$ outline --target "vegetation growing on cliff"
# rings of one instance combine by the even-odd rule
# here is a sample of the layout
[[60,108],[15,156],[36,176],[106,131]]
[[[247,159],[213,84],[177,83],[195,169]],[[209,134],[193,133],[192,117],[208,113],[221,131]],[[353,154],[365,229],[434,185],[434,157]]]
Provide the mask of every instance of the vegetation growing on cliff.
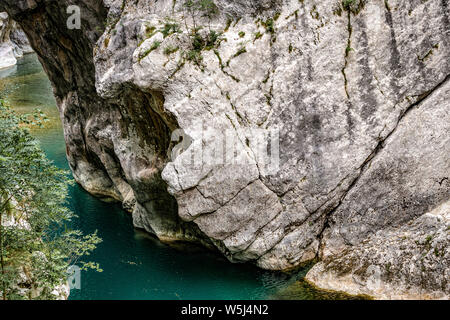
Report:
[[218,9],[213,0],[185,0],[183,6],[187,14],[192,18],[193,22],[194,29],[198,29],[197,22],[198,17],[207,18],[209,23],[213,17],[219,13]]
[[[184,53],[184,58],[198,66],[202,69],[201,63],[203,59],[201,52],[204,50],[210,50],[216,47],[219,42],[220,44],[220,33],[211,29],[210,23],[213,17],[219,13],[218,8],[212,0],[185,0],[183,7],[185,8],[187,15],[191,17],[193,24],[190,37],[191,37],[192,49]],[[198,26],[196,20],[200,17],[208,20],[208,28],[209,32],[205,35],[200,32],[203,26]]]
[[100,241],[95,233],[84,237],[79,231],[67,229],[66,223],[74,216],[65,205],[68,183],[67,172],[58,169],[48,160],[36,141],[30,134],[27,126],[40,124],[41,115],[27,116],[18,116],[0,100],[0,295],[2,300],[19,299],[55,299],[56,297],[52,292],[56,286],[64,284],[68,267],[75,263],[84,269],[89,268],[100,270],[96,264],[81,262],[79,258],[90,253]]

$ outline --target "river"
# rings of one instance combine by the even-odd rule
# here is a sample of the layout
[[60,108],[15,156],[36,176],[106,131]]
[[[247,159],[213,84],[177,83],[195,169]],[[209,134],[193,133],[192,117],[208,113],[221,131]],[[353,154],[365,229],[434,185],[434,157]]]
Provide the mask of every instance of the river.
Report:
[[[307,270],[301,270],[293,275],[275,272],[267,272],[247,264],[231,264],[220,255],[196,248],[176,249],[163,244],[145,233],[133,228],[131,216],[122,210],[120,206],[102,202],[86,192],[76,184],[70,188],[67,206],[78,216],[72,222],[71,228],[82,230],[85,234],[97,231],[103,241],[89,258],[90,261],[98,262],[103,272],[86,271],[81,273],[81,289],[73,289],[70,296],[72,300],[111,299],[234,299],[330,299],[342,298],[339,295],[316,291],[301,280]],[[50,120],[45,129],[38,129],[33,131],[47,155],[58,167],[69,170],[65,154],[64,140],[57,110],[50,83],[35,54],[30,54],[21,59],[15,67],[0,71],[0,94],[17,112],[30,112],[37,107],[47,114]]]

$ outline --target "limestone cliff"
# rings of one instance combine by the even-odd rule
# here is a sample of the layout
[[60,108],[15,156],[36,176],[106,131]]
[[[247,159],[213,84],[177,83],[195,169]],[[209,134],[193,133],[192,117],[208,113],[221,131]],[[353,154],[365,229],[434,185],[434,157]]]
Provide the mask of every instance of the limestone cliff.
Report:
[[[221,251],[232,261],[250,261],[265,269],[290,269],[315,259],[323,260],[310,271],[309,281],[328,288],[366,293],[379,297],[415,297],[420,287],[420,297],[444,298],[449,296],[448,271],[448,251],[449,233],[445,212],[433,220],[433,236],[440,241],[428,243],[438,252],[423,269],[415,262],[407,266],[408,257],[422,254],[429,226],[426,216],[447,202],[450,194],[449,127],[450,64],[449,5],[447,0],[353,0],[348,1],[290,0],[214,0],[214,6],[200,12],[184,7],[182,1],[70,0],[0,0],[0,10],[5,10],[22,26],[53,84],[64,127],[69,162],[78,183],[95,195],[120,201],[132,212],[135,225],[155,234],[163,240],[198,240]],[[279,166],[271,167],[265,157],[259,157],[261,144],[251,132],[274,132],[279,139],[262,147],[279,156]],[[379,278],[386,285],[368,290],[371,269],[386,270],[386,263],[397,266],[399,276],[389,276],[382,272]],[[67,5],[77,4],[81,10],[81,29],[67,29]],[[238,142],[230,152],[228,142],[216,144],[220,132]],[[171,137],[181,129],[184,134],[184,147],[180,151]],[[412,280],[417,274],[435,279],[433,283],[417,283]],[[403,244],[398,240],[389,240],[406,233],[411,237]],[[241,155],[239,164],[225,155],[231,153]],[[390,296],[385,292],[395,285],[400,289]],[[201,154],[200,162],[191,160]]]
[[6,12],[0,12],[0,69],[12,66],[17,63],[17,58],[21,58],[24,54],[32,52],[32,50],[24,33],[16,23],[12,20],[11,20]]

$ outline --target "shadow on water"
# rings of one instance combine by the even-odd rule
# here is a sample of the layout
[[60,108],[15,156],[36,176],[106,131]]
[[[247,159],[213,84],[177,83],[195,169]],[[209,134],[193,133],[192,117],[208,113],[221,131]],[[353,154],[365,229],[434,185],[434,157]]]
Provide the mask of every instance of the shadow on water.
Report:
[[[268,299],[297,299],[340,298],[335,296],[327,296],[300,281],[305,272],[292,275],[264,271],[250,265],[231,264],[220,255],[202,250],[177,250],[161,243],[145,233],[133,229],[130,215],[123,211],[119,204],[104,203],[88,194],[78,185],[73,185],[69,191],[68,206],[78,217],[72,221],[72,228],[82,230],[85,234],[97,231],[103,241],[88,259],[99,263],[104,272],[83,272],[81,278],[81,290],[72,290],[70,299]],[[69,169],[66,159],[64,141],[58,113],[50,84],[35,55],[27,55],[16,67],[0,71],[0,93],[18,112],[29,112],[38,107],[48,114],[51,120],[46,129],[34,132],[46,154],[60,168]]]

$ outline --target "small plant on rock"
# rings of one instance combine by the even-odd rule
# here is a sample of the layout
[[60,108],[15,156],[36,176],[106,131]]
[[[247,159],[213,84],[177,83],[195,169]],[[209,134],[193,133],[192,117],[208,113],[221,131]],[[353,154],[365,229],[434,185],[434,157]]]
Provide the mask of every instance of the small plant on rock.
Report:
[[[191,50],[186,51],[183,55],[185,60],[189,61],[202,68],[201,65],[203,58],[201,52],[204,50],[210,50],[216,48],[220,42],[220,36],[221,34],[211,28],[211,21],[219,12],[218,8],[212,0],[185,0],[183,7],[186,15],[190,16],[192,20],[193,26],[190,30]],[[203,27],[198,25],[198,19],[200,18],[207,19],[209,32],[202,32]],[[186,29],[189,29],[185,20]]]
[[166,55],[170,55],[178,51],[179,49],[178,47],[170,46],[166,46],[168,47],[164,48],[164,54]]
[[363,9],[366,2],[366,0],[343,0],[342,2],[342,6],[344,10],[350,13],[350,12],[356,15]]
[[197,19],[201,17],[203,18],[207,18],[209,22],[211,21],[214,16],[218,14],[219,10],[215,4],[212,0],[185,0],[183,7],[188,15],[192,18],[194,29],[198,29],[197,23]]
[[151,47],[143,52],[139,57],[139,61],[140,61],[148,55],[153,51],[159,48],[161,44],[161,42],[160,41],[156,41],[152,43]]
[[165,38],[175,33],[176,33],[180,32],[180,28],[178,24],[177,23],[173,23],[167,22],[164,26],[160,31],[163,34],[164,38]]

